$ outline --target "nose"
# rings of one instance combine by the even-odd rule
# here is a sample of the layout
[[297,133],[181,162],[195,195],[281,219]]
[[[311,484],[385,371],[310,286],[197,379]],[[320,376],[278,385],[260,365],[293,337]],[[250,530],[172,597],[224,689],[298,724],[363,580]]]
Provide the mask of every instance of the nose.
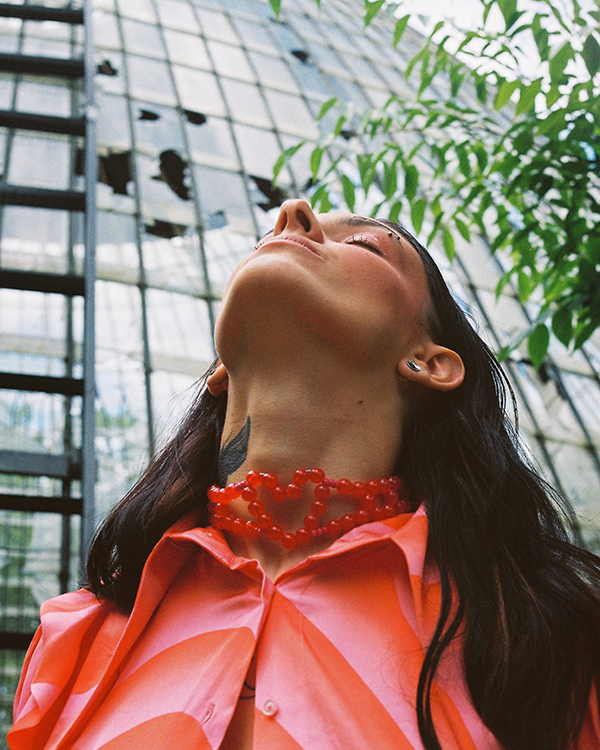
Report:
[[286,200],[281,207],[280,212],[273,231],[274,236],[281,234],[284,232],[291,234],[302,234],[317,242],[322,242],[324,239],[323,231],[318,219],[307,202],[301,199]]

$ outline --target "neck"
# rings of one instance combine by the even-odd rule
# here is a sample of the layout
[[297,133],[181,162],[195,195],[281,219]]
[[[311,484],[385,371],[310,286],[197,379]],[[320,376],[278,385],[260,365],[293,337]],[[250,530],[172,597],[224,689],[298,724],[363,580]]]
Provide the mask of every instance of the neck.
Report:
[[[309,372],[286,368],[279,378],[276,369],[270,369],[268,377],[253,377],[251,373],[230,373],[227,411],[219,460],[219,485],[243,481],[250,470],[276,473],[280,486],[292,482],[295,470],[321,467],[328,478],[364,482],[392,475],[401,442],[402,405],[397,377],[374,371],[343,379],[316,367]],[[301,547],[289,551],[264,535],[256,538],[243,537],[224,530],[234,553],[258,560],[268,574],[274,577],[311,554],[328,546],[333,541],[329,535],[320,535]],[[277,502],[268,497],[263,498],[266,510],[285,531],[300,529],[314,499],[313,486],[304,486],[298,499]],[[359,507],[355,498],[332,492],[323,521],[356,511]],[[252,520],[247,504],[241,497],[231,500],[230,509],[239,519]]]

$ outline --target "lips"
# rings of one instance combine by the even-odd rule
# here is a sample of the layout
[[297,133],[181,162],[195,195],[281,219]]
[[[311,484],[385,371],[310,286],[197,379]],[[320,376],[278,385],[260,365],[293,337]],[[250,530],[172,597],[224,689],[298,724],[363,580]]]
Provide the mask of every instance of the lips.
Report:
[[289,243],[299,245],[321,258],[320,254],[308,240],[298,235],[285,235],[287,236],[278,235],[268,237],[262,240],[257,244],[256,249],[257,250],[266,245],[272,243]]

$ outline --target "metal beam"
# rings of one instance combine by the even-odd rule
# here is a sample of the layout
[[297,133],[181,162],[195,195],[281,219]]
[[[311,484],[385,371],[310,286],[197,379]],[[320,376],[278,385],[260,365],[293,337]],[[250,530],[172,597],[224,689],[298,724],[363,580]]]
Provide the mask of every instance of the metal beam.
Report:
[[85,193],[71,190],[60,190],[4,184],[0,186],[0,205],[14,205],[75,211],[85,211],[86,203]]
[[14,494],[0,493],[0,510],[6,510],[24,512],[29,512],[58,513],[62,515],[80,515],[82,511],[82,500],[79,498],[70,498],[39,496],[19,495]]
[[81,477],[81,464],[79,454],[75,461],[68,456],[62,455],[4,450],[0,450],[0,473],[11,474],[19,474],[29,476],[45,476],[64,479],[68,478],[77,479]]
[[49,293],[61,294],[67,296],[84,296],[85,292],[84,280],[82,276],[71,274],[58,274],[29,271],[11,270],[0,269],[0,288],[6,288]]
[[0,372],[0,389],[6,389],[47,393],[68,395],[69,396],[83,396],[83,380],[68,377],[43,376],[20,373]]
[[84,74],[84,64],[82,59],[58,58],[10,53],[0,53],[0,71],[7,72],[38,75],[48,77],[64,77],[72,79],[82,78]]
[[0,3],[0,17],[7,17],[20,18],[25,20],[46,21],[54,21],[77,25],[83,24],[83,11],[74,9],[46,7],[27,3],[23,4]]
[[15,111],[16,110],[0,110],[0,126],[18,129],[79,136],[85,136],[85,117],[63,117]]

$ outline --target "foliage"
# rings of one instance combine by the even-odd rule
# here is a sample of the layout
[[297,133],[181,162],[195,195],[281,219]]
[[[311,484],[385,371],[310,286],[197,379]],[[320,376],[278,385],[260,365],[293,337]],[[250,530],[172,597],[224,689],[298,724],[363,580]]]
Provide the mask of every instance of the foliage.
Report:
[[[506,249],[513,262],[499,283],[498,295],[509,281],[514,283],[520,299],[538,311],[530,325],[501,355],[527,338],[530,357],[538,367],[546,355],[551,333],[567,347],[579,348],[600,325],[600,197],[599,186],[600,130],[598,75],[600,68],[600,0],[584,10],[577,0],[566,0],[560,8],[554,0],[480,0],[483,18],[477,29],[461,30],[448,21],[438,23],[409,62],[404,75],[418,80],[417,95],[411,100],[393,96],[381,109],[358,113],[334,99],[324,103],[318,119],[333,121],[318,144],[312,144],[310,161],[314,184],[313,205],[327,211],[341,179],[343,200],[351,211],[361,194],[373,216],[386,214],[392,219],[409,215],[416,234],[426,229],[430,243],[436,236],[451,259],[458,235],[468,242],[474,230],[487,239],[492,253]],[[411,16],[402,13],[402,6],[365,1],[365,26],[379,13],[394,11],[390,43],[399,45]],[[293,153],[283,154],[275,168],[276,175]],[[350,125],[358,137],[347,139]],[[523,64],[526,45],[529,66]]]

